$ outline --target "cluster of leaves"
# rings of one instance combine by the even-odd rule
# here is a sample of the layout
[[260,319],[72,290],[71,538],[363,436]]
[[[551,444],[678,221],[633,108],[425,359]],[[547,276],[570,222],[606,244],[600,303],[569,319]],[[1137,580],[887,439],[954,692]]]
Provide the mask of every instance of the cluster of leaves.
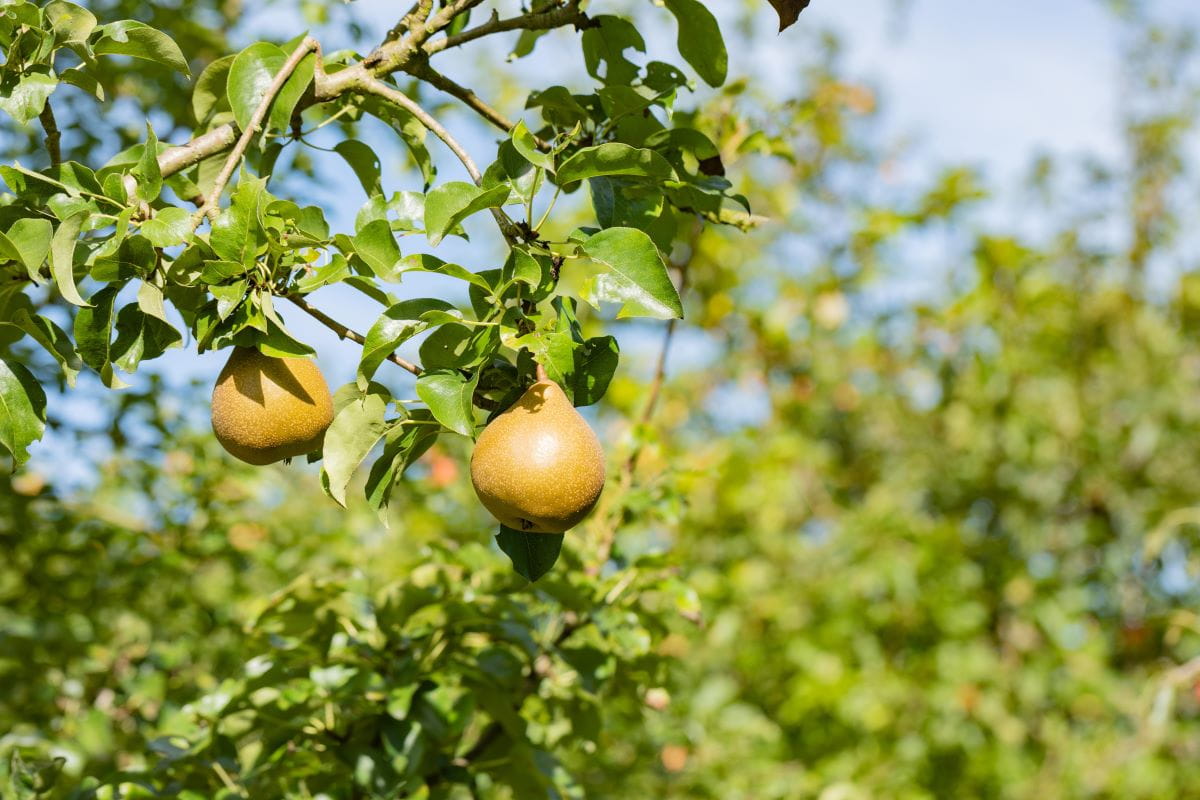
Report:
[[[578,303],[619,305],[617,317],[680,318],[683,308],[664,261],[685,221],[696,218],[745,227],[751,222],[747,200],[731,191],[717,147],[675,103],[690,81],[681,69],[657,60],[638,67],[626,51],[646,52],[646,44],[629,19],[611,15],[575,16],[586,71],[601,84],[593,94],[577,94],[557,85],[531,92],[527,105],[542,121],[512,125],[476,182],[439,182],[425,138],[428,118],[385,92],[400,93],[387,73],[407,63],[386,48],[418,48],[429,35],[461,32],[477,2],[444,4],[433,20],[363,59],[351,52],[319,56],[302,37],[279,46],[261,41],[202,69],[192,89],[193,142],[173,149],[146,126],[146,139],[96,167],[59,157],[50,96],[60,82],[101,94],[98,57],[116,53],[188,75],[189,63],[169,36],[139,22],[101,24],[83,7],[57,0],[44,6],[18,1],[1,11],[6,111],[20,124],[41,117],[54,163],[47,169],[0,166],[9,191],[0,213],[0,318],[7,346],[26,336],[56,359],[68,384],[86,367],[114,390],[128,386],[122,375],[184,343],[179,320],[200,351],[246,345],[273,356],[307,356],[314,350],[288,332],[279,301],[285,297],[314,314],[305,297],[335,283],[354,288],[383,306],[365,336],[356,381],[337,392],[336,416],[321,453],[326,491],[343,505],[352,474],[381,441],[384,445],[366,480],[366,499],[382,514],[403,471],[445,432],[473,437],[483,412],[503,409],[519,395],[539,362],[579,406],[601,399],[619,363],[613,336],[583,336]],[[350,232],[332,232],[323,209],[272,194],[268,186],[284,148],[303,142],[302,126],[374,116],[398,133],[424,177],[423,189],[383,194],[378,155],[363,141],[348,136],[334,146],[369,195]],[[16,356],[4,356],[0,368],[0,441],[19,465],[44,430],[46,394]],[[679,52],[705,81],[717,87],[726,79],[727,55],[716,19],[696,0],[667,3],[679,24]],[[490,268],[467,267],[399,244],[417,234],[432,249],[449,236],[466,236],[464,222],[489,212],[505,237],[507,256]],[[415,405],[397,400],[373,375],[400,347],[421,335]],[[459,308],[443,297],[399,298],[387,287],[416,272],[442,275],[469,290],[470,308]],[[559,196],[587,186],[596,223],[551,238],[546,227]],[[29,291],[46,284],[75,309],[70,333],[35,306]],[[530,22],[517,50],[527,55],[545,29]],[[326,94],[326,83],[354,70],[364,75]],[[246,139],[245,161],[225,151],[238,136]],[[526,15],[533,21],[563,5],[543,2]],[[217,208],[236,169],[227,203]],[[538,543],[557,549],[553,536]]]

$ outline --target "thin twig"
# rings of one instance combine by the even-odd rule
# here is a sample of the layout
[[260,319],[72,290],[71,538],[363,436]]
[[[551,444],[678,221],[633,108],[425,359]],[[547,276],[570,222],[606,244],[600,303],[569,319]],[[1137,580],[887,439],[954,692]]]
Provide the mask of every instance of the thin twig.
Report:
[[[295,294],[287,294],[286,298],[326,327],[338,334],[340,338],[350,340],[362,346],[366,343],[365,337],[341,323],[309,304],[302,296]],[[421,367],[391,353],[386,359],[416,376],[421,375],[423,371]]]
[[482,176],[477,166],[468,152],[433,116],[400,90],[376,78],[362,80],[360,85],[362,89],[406,110],[419,120],[425,127],[447,145],[463,164],[473,181],[477,184],[481,183]]
[[61,134],[50,102],[47,98],[39,117],[45,133],[45,145],[53,167],[59,167],[62,161],[61,148]]
[[301,61],[311,52],[320,50],[318,42],[310,37],[305,37],[285,62],[274,78],[237,142],[227,158],[215,182],[204,203],[192,216],[191,225],[192,231],[197,228],[206,214],[214,215],[224,188],[267,115],[274,100]]
[[[430,84],[436,88],[459,99],[487,121],[502,131],[508,133],[516,124],[479,97],[472,89],[461,85],[434,69],[427,62],[417,61],[405,68],[408,73]],[[539,148],[543,147],[544,142],[539,142]]]
[[[410,113],[447,146],[462,163],[475,184],[482,185],[482,175],[469,153],[432,115],[400,90],[376,78],[362,80],[359,88],[403,108]],[[491,208],[490,210],[505,238],[514,243],[519,237],[516,227],[501,208]]]
[[404,32],[413,30],[419,24],[423,23],[432,11],[433,0],[417,0],[410,9],[388,33],[384,42],[399,40]]
[[425,53],[432,54],[462,45],[479,38],[501,32],[517,30],[548,30],[570,24],[582,27],[588,23],[588,17],[580,10],[581,0],[572,0],[564,6],[542,12],[530,13],[502,20],[495,11],[487,22],[454,35],[430,42],[424,46]]

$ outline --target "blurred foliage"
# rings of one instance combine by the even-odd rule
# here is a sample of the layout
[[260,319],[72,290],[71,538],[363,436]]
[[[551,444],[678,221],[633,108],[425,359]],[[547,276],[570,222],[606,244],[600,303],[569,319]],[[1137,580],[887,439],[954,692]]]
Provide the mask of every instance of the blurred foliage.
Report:
[[[651,423],[640,424],[648,383],[629,369],[617,373],[602,409],[615,474],[632,467],[564,548],[563,563],[533,587],[510,572],[492,546],[464,475],[466,440],[443,439],[396,488],[389,531],[363,508],[335,509],[306,470],[242,468],[162,408],[159,385],[128,393],[120,413],[154,435],[134,441],[114,426],[114,452],[86,493],[59,488],[51,476],[26,471],[0,481],[0,793],[5,797],[460,797],[869,798],[1190,797],[1200,776],[1199,475],[1199,281],[1186,255],[1186,139],[1196,126],[1191,43],[1136,16],[1129,20],[1124,162],[1036,160],[1016,224],[998,224],[985,180],[956,166],[922,182],[894,176],[906,155],[879,143],[876,92],[844,75],[835,40],[815,38],[795,96],[779,103],[746,81],[730,83],[699,117],[757,212],[775,221],[746,236],[709,229],[675,248],[690,325],[718,353],[698,368],[672,371]],[[914,275],[938,276],[924,301],[891,300]],[[617,540],[602,570],[587,570],[615,527]]]

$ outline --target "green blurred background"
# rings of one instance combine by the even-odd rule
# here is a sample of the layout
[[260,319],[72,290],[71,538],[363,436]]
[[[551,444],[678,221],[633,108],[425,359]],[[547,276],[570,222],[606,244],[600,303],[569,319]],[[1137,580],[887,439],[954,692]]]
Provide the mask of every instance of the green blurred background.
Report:
[[[735,76],[726,89],[696,96],[732,179],[764,219],[753,232],[707,230],[677,251],[688,317],[672,339],[666,381],[651,420],[639,426],[664,331],[655,325],[617,323],[624,364],[594,421],[617,473],[633,468],[569,540],[556,571],[532,588],[510,572],[464,474],[469,442],[447,438],[413,470],[386,528],[361,502],[344,512],[322,496],[311,467],[247,468],[225,456],[206,429],[207,393],[220,357],[178,356],[119,396],[91,383],[51,399],[52,431],[28,467],[0,482],[0,778],[15,752],[27,766],[65,759],[56,792],[157,790],[161,796],[341,797],[358,757],[303,743],[286,767],[312,794],[241,790],[213,768],[252,745],[233,725],[203,744],[230,698],[257,691],[256,663],[296,713],[246,724],[289,731],[304,743],[334,714],[334,729],[420,697],[431,710],[420,729],[434,752],[473,725],[463,703],[497,718],[532,673],[541,683],[517,703],[532,750],[506,753],[492,797],[857,798],[1200,798],[1200,634],[1197,536],[1200,532],[1200,280],[1193,227],[1200,72],[1188,3],[1015,2],[988,21],[954,3],[818,1],[778,40],[766,3],[719,3]],[[198,64],[264,36],[282,41],[305,29],[365,50],[392,12],[382,3],[241,6],[228,0],[157,4],[112,0],[87,4],[100,18],[138,17],[168,30]],[[117,110],[100,120],[86,99],[60,113],[73,122],[65,146],[100,159],[141,137],[148,108],[163,139],[187,138],[186,90],[161,79],[111,87]],[[507,71],[472,62],[457,72],[512,108],[522,80],[555,59],[554,45]],[[353,180],[303,151],[285,187],[327,202]],[[548,647],[525,672],[478,632],[549,644],[583,619],[590,623],[563,648]],[[352,347],[298,321],[335,386],[354,372]],[[36,132],[7,131],[2,143],[7,160],[36,152]],[[589,555],[615,526],[616,546],[600,574],[588,574]],[[478,145],[493,135],[449,109],[446,117]],[[386,145],[396,189],[412,178],[396,145]],[[498,247],[481,228],[464,259]],[[553,774],[552,787],[520,784],[520,772]],[[18,797],[26,784],[9,777],[0,795]],[[359,313],[348,296],[333,312]]]

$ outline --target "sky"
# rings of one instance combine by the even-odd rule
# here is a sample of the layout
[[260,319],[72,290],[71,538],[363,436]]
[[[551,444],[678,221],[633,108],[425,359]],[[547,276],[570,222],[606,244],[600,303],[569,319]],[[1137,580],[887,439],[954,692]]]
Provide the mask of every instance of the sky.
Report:
[[[794,29],[777,36],[770,33],[776,21],[766,1],[762,0],[760,46],[730,49],[730,76],[750,75],[781,97],[788,92],[787,77],[798,72],[798,50],[812,41],[802,30],[832,29],[844,38],[847,74],[875,88],[883,104],[882,136],[890,141],[908,138],[914,143],[910,165],[915,174],[949,163],[968,163],[980,168],[994,186],[1014,182],[1036,151],[1059,155],[1116,155],[1120,149],[1117,112],[1120,64],[1120,32],[1105,4],[1097,0],[814,0]],[[352,378],[359,354],[358,346],[343,342],[302,314],[294,312],[286,316],[293,333],[317,348],[321,365],[334,387]],[[331,165],[332,179],[316,187],[313,202],[334,207],[334,228],[348,229],[365,196],[347,170]],[[172,381],[195,377],[211,382],[225,360],[225,353],[198,355],[192,352],[175,351],[146,367],[163,371]],[[334,287],[315,296],[315,303],[364,333],[380,310],[351,291]],[[471,221],[472,243],[452,242],[437,251],[440,256],[481,269],[500,242],[485,220]],[[546,65],[573,43],[570,32],[560,32],[538,45],[544,57],[502,66],[511,74],[544,85]],[[628,369],[646,369],[657,334],[643,325],[616,326]],[[394,25],[397,4],[388,0],[360,0],[348,6],[331,5],[332,14],[351,13],[366,22],[367,35]],[[474,152],[493,152],[495,136],[466,114],[450,113],[443,120]],[[439,67],[460,80],[486,76],[502,64],[501,51],[464,62],[461,55],[447,55]],[[1153,15],[1162,18],[1200,24],[1200,3],[1195,0],[1149,0]],[[243,21],[247,45],[257,30],[279,37],[279,5],[271,3]],[[705,342],[688,335],[684,325],[671,363],[686,367],[705,358]],[[403,285],[401,297],[444,291],[443,278],[430,277]],[[645,32],[652,49],[672,47],[672,26]],[[727,16],[735,0],[715,0],[707,4],[724,19],[729,40],[737,39]],[[399,184],[400,170],[384,161],[385,189],[416,188]],[[92,391],[61,401],[86,416]],[[440,180],[463,179],[459,165],[444,159]],[[501,97],[510,116],[520,115],[520,97]],[[324,41],[327,51],[356,43],[335,39]],[[52,433],[42,453],[47,458],[55,451]],[[403,388],[408,377],[400,375],[387,382]],[[593,0],[593,12],[608,0]]]

